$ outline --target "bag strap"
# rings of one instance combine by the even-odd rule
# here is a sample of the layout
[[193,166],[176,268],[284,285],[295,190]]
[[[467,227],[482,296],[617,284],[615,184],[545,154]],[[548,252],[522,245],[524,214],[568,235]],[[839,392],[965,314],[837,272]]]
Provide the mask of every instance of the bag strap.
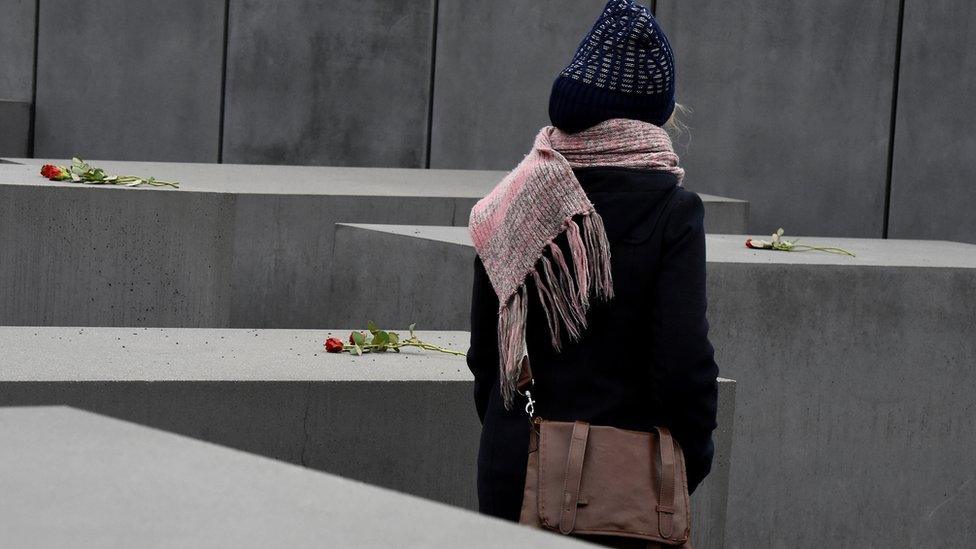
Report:
[[670,539],[673,532],[673,516],[675,512],[675,469],[676,465],[673,440],[669,430],[664,427],[657,427],[661,464],[661,475],[660,490],[657,507],[660,536],[665,539]]
[[577,421],[574,424],[567,460],[562,497],[562,507],[559,522],[559,531],[564,534],[570,534],[574,529],[578,506],[584,459],[589,430],[589,423]]

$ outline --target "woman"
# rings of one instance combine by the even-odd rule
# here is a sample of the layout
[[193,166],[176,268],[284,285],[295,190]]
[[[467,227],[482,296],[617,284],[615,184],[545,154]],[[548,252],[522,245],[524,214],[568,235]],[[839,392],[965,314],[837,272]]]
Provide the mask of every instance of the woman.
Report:
[[483,426],[478,462],[478,498],[481,512],[514,521],[519,518],[526,469],[529,423],[517,381],[529,361],[535,382],[532,392],[538,415],[550,420],[575,421],[646,431],[657,425],[669,428],[685,454],[689,490],[693,490],[709,472],[713,453],[711,434],[716,425],[717,369],[707,337],[703,211],[700,197],[680,187],[683,174],[663,126],[670,120],[675,107],[673,54],[665,36],[649,11],[631,0],[612,0],[553,85],[549,109],[553,127],[543,128],[523,162],[471,211],[470,229],[476,252],[468,364],[475,377],[475,404]]

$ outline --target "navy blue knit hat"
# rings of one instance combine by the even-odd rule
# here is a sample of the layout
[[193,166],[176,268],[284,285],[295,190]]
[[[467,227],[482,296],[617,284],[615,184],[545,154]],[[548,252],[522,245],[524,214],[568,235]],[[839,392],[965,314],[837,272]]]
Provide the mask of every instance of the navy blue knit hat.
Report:
[[611,118],[626,118],[645,121],[661,126],[669,119],[674,109],[675,75],[673,53],[664,33],[649,10],[631,0],[610,0],[589,33],[581,42],[570,64],[560,74],[553,85],[549,105],[549,113],[552,124],[565,132],[574,133]]

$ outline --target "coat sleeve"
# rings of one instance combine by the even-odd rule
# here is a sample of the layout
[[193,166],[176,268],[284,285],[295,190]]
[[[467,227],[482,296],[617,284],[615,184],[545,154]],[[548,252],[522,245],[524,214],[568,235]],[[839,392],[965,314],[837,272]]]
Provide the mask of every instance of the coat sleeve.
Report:
[[498,381],[498,364],[499,360],[497,336],[498,308],[498,300],[480,257],[476,256],[474,264],[474,277],[471,308],[470,345],[467,354],[467,364],[474,377],[474,400],[479,419],[483,422],[490,394],[494,386]]
[[661,395],[672,433],[682,447],[686,461],[689,490],[694,490],[710,471],[714,450],[712,431],[716,428],[718,368],[714,360],[714,352],[708,338],[706,287],[705,238],[703,222],[704,208],[699,195],[681,190],[675,198],[675,204],[666,223],[663,234],[661,267],[656,288],[660,316],[656,323],[655,359],[661,370]]

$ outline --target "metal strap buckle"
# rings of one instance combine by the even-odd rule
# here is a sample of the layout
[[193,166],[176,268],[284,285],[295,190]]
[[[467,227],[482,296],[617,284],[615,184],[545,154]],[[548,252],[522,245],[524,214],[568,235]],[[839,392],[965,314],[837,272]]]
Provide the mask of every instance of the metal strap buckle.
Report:
[[[515,391],[519,394],[527,399],[527,402],[525,406],[525,411],[530,418],[534,417],[535,406],[535,402],[532,398],[530,390],[525,390],[524,393],[520,391]],[[533,377],[530,382],[530,387],[534,387],[535,382]]]
[[531,396],[531,391],[526,390],[525,395],[526,399],[527,397],[527,402],[525,407],[525,411],[530,418],[534,417],[534,406],[535,402]]

